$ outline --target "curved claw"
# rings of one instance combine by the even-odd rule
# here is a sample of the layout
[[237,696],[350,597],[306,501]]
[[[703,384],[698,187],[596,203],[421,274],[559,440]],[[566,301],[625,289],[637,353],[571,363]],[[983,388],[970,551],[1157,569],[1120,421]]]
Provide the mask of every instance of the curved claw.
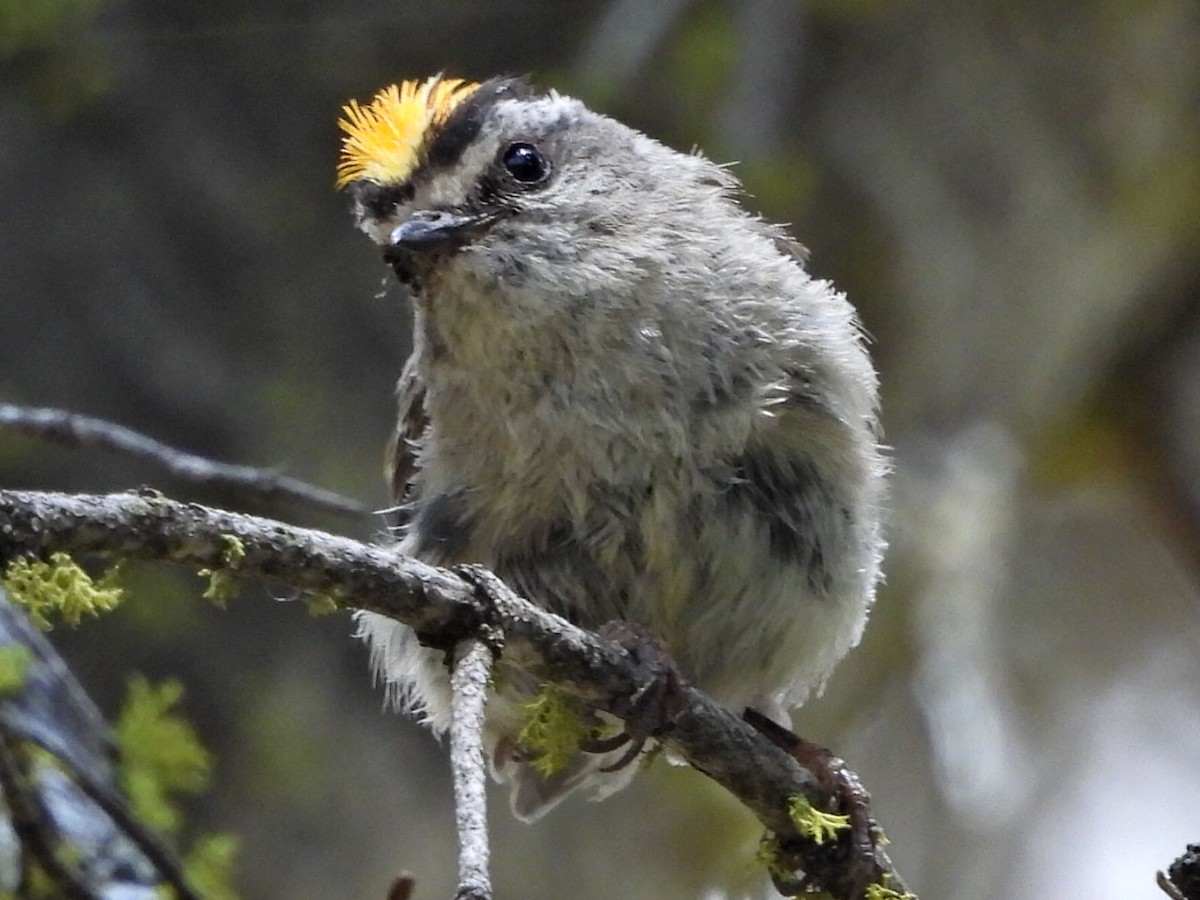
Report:
[[588,739],[580,743],[580,749],[590,754],[600,755],[610,753],[630,743],[629,747],[616,762],[600,768],[599,772],[608,773],[615,772],[625,768],[635,760],[644,748],[649,738],[643,737],[636,739],[628,730],[608,737]]
[[632,740],[632,736],[627,732],[622,732],[608,737],[585,739],[580,744],[580,749],[587,753],[599,755],[611,752],[623,746]]
[[635,740],[626,734],[624,737],[631,741],[631,745],[621,757],[615,762],[600,769],[601,772],[608,773],[619,771],[623,769],[635,761],[641,753],[647,742],[647,738],[642,738]]

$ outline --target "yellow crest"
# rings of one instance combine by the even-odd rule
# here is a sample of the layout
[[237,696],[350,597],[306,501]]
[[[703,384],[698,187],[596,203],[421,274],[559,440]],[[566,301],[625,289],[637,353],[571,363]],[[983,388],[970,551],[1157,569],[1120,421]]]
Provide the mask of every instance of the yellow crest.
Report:
[[422,145],[445,121],[453,110],[480,85],[459,79],[443,80],[439,75],[423,81],[411,80],[387,87],[378,92],[369,105],[363,106],[353,99],[343,109],[344,117],[337,123],[345,135],[337,168],[336,186],[340,188],[355,180],[364,179],[381,184],[399,184],[406,180],[416,166]]

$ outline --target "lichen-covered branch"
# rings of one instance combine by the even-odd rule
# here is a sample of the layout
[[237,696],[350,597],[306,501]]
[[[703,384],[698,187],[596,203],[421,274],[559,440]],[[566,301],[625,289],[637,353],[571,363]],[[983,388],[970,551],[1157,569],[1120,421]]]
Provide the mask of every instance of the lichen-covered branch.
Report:
[[[176,502],[152,494],[74,495],[0,490],[0,559],[59,551],[165,561],[197,568],[221,568],[227,564],[231,539],[240,545],[235,571],[239,576],[270,580],[335,601],[340,607],[370,610],[410,624],[428,643],[449,649],[465,639],[503,633],[505,660],[565,689],[594,707],[616,714],[641,685],[639,673],[621,647],[577,627],[516,595],[498,580],[469,577],[404,557],[389,549],[257,517]],[[822,888],[835,897],[860,900],[871,884],[874,897],[901,896],[905,887],[875,839],[865,848],[848,840],[830,840],[820,846],[799,834],[789,812],[793,799],[803,795],[815,808],[828,809],[832,798],[821,776],[771,739],[694,688],[684,686],[682,709],[665,740],[673,751],[736,795],[786,847],[805,846],[806,889]]]

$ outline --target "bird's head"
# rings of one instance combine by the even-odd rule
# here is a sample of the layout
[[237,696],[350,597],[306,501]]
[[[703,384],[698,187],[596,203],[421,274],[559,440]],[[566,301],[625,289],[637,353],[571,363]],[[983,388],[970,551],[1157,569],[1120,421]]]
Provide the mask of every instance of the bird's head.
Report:
[[727,198],[735,182],[724,170],[698,156],[679,153],[554,91],[539,93],[519,79],[493,79],[479,84],[438,77],[386,87],[365,106],[351,100],[340,123],[344,136],[337,183],[352,195],[358,224],[379,246],[400,280],[420,292],[435,292],[446,278],[465,279],[487,290],[499,288],[559,298],[618,293],[686,257],[691,229],[711,240],[713,223],[701,224],[712,208],[733,209]]

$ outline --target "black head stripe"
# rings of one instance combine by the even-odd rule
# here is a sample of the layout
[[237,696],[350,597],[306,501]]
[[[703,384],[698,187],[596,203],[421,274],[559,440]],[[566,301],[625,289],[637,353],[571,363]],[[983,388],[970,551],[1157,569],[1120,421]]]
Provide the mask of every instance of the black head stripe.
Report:
[[500,100],[521,98],[533,95],[534,91],[524,80],[513,78],[493,78],[483,83],[466,99],[453,110],[426,149],[425,158],[426,165],[435,168],[447,168],[458,162],[466,148],[476,139],[489,109]]

